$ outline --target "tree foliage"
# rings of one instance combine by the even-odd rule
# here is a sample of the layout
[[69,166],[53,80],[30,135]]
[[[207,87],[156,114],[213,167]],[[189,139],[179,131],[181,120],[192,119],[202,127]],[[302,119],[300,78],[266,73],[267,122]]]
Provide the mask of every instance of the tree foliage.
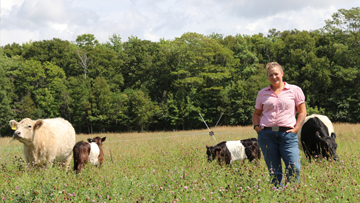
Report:
[[341,9],[332,15],[324,27],[314,31],[286,30],[281,32],[272,28],[267,35],[261,33],[250,36],[238,34],[234,36],[214,33],[207,36],[197,33],[188,32],[173,40],[162,39],[158,42],[142,40],[134,35],[123,42],[119,34],[113,34],[106,43],[100,44],[93,34],[85,34],[78,36],[75,42],[57,39],[30,42],[21,45],[14,43],[0,48],[0,131],[1,135],[11,132],[7,124],[10,119],[57,117],[63,117],[71,122],[78,133],[190,129],[204,128],[199,112],[210,125],[215,124],[221,113],[225,113],[219,125],[250,125],[257,92],[261,89],[269,85],[264,69],[267,62],[276,61],[282,65],[285,73],[284,80],[301,87],[305,93],[308,113],[318,113],[328,115],[333,122],[359,122],[360,118],[360,69],[360,7],[347,10]]

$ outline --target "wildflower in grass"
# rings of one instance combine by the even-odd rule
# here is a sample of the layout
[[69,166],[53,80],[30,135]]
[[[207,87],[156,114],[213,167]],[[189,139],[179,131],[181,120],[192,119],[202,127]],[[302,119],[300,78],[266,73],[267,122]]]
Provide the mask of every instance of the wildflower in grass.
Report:
[[186,186],[184,186],[184,189],[188,189],[188,187]]
[[202,197],[202,200],[205,201],[206,200],[205,197]]
[[64,184],[65,187],[67,187],[67,184]]
[[153,169],[152,174],[155,174],[155,170],[154,171]]
[[184,178],[182,177],[184,176],[180,176],[180,179]]
[[19,186],[16,186],[16,189],[19,189]]
[[259,193],[261,190],[262,189],[258,189]]
[[4,198],[3,196],[2,200],[6,200],[5,196]]
[[95,199],[93,199],[92,202],[95,202]]

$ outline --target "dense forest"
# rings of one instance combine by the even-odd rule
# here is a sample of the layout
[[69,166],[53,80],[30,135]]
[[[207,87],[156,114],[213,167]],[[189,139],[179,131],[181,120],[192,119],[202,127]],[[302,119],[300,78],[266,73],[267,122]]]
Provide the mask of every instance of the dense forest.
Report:
[[119,34],[113,34],[106,43],[99,43],[93,34],[85,34],[78,36],[74,42],[58,39],[28,42],[21,45],[14,43],[0,47],[0,131],[2,136],[11,135],[11,130],[8,124],[10,119],[20,120],[27,117],[34,119],[43,118],[63,117],[71,122],[78,133],[179,130],[206,128],[199,115],[200,112],[210,126],[214,126],[222,113],[221,125],[250,125],[258,90],[270,85],[263,68],[267,62],[276,61],[282,65],[285,73],[284,80],[289,83],[299,85],[305,93],[308,113],[320,113],[329,116],[332,121],[356,123],[360,121],[360,6],[349,10],[340,9],[328,20],[323,28],[311,31],[288,30],[280,32],[272,28],[267,35],[262,34],[226,36],[216,33],[207,36],[196,33],[184,33],[181,37],[170,40],[161,39],[156,43],[133,36],[124,43]]

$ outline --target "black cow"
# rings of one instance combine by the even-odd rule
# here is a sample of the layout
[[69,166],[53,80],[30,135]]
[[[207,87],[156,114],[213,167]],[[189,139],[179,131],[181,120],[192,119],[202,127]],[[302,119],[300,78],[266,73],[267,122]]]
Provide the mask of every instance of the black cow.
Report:
[[225,161],[225,164],[230,164],[234,161],[241,160],[245,160],[246,158],[251,162],[256,159],[260,159],[261,157],[261,151],[258,142],[256,138],[252,138],[248,139],[235,141],[225,141],[221,142],[214,146],[206,146],[207,151],[206,152],[206,153],[208,157],[208,161],[210,162],[217,158],[220,164]]
[[332,158],[337,161],[338,157],[336,153],[337,145],[335,141],[336,135],[332,124],[328,117],[323,115],[313,114],[306,117],[305,121],[298,133],[299,148],[304,151],[305,155],[311,163],[311,158],[317,157],[321,155],[325,158]]

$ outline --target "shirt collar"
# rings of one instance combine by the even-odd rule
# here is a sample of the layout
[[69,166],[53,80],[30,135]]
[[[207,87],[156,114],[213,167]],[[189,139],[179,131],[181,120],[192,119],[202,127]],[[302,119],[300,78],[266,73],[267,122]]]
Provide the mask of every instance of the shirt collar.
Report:
[[[286,82],[285,83],[284,81],[285,85],[283,89],[290,89],[290,85]],[[266,90],[271,90],[271,85],[267,87]]]

